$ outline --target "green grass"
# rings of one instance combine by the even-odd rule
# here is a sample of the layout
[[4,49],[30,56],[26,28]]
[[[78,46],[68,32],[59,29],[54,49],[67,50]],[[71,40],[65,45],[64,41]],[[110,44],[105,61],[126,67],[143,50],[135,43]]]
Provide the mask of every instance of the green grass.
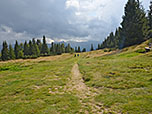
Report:
[[100,91],[100,94],[95,97],[95,100],[98,102],[103,103],[105,107],[109,108],[114,111],[119,111],[123,113],[137,114],[141,114],[142,113],[147,114],[152,113],[152,61],[152,57],[147,55],[152,55],[152,53],[144,54],[131,51],[126,51],[128,52],[123,52],[119,54],[110,55],[99,57],[91,57],[93,58],[84,57],[79,60],[79,68],[82,74],[85,82],[88,86],[96,88]]
[[[78,99],[79,98],[74,95],[72,95],[67,92],[64,91],[64,86],[66,85],[71,74],[71,70],[74,64],[75,59],[69,58],[68,59],[64,59],[52,61],[30,61],[10,63],[1,63],[0,66],[0,113],[3,114],[30,114],[34,113],[38,114],[47,113],[47,114],[54,113],[52,114],[59,113],[77,113],[79,110],[81,105]],[[49,93],[49,91],[51,91],[55,93],[53,94]]]
[[[22,60],[10,62],[0,62],[0,114],[60,114],[84,114],[88,112],[92,114],[90,103],[91,100],[93,100],[94,104],[103,104],[103,108],[101,105],[101,110],[104,110],[104,113],[113,113],[136,114],[151,114],[152,112],[152,52],[144,53],[140,46],[136,46],[125,49],[120,53],[111,54],[111,51],[108,56],[103,53],[109,53],[102,50],[85,53],[80,54],[80,57],[74,57],[70,55],[64,55],[59,58],[53,57],[57,59],[45,58],[33,60]],[[93,90],[98,92],[93,96],[89,95],[85,98],[82,98],[77,95],[75,91],[70,92],[65,89],[71,78],[71,70],[73,66],[77,62],[85,84]],[[145,47],[142,44],[141,47]]]

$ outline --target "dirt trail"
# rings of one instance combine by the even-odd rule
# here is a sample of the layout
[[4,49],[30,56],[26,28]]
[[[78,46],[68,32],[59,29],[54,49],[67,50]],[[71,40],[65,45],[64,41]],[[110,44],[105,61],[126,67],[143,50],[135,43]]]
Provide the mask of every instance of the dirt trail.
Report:
[[[82,76],[79,70],[78,64],[75,64],[73,67],[71,73],[72,71],[72,75],[71,79],[67,85],[66,89],[68,89],[66,90],[76,95],[80,98],[80,102],[81,102],[83,110],[84,109],[89,109],[84,111],[86,112],[84,113],[86,114],[93,113],[98,114],[102,114],[104,110],[103,107],[103,105],[95,102],[94,100],[94,96],[97,94],[97,90],[96,89],[87,87],[84,82],[82,78]],[[87,102],[84,102],[84,100],[87,100]]]

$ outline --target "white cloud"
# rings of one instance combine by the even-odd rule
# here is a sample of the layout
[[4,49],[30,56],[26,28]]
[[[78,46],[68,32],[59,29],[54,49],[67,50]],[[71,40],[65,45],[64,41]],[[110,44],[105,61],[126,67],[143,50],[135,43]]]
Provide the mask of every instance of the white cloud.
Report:
[[[28,40],[34,37],[38,38],[45,34],[49,38],[48,42],[52,43],[51,42],[57,38],[59,39],[57,40],[64,39],[65,41],[69,40],[78,41],[95,40],[102,41],[110,32],[115,30],[119,25],[122,19],[123,11],[125,5],[128,0],[44,0],[0,0],[0,8],[1,6],[0,15],[1,13],[0,21],[0,25],[6,25],[4,26],[0,26],[0,41],[6,40],[10,42],[14,42],[14,40],[25,41],[23,40]],[[147,10],[150,0],[142,0],[145,7]]]
[[55,41],[50,38],[46,38],[47,45],[48,44],[50,44]]
[[6,40],[9,42],[7,43],[14,43],[16,39],[17,40],[20,42],[23,41],[27,39],[30,39],[30,35],[25,32],[19,33],[18,31],[18,33],[14,31],[13,30],[12,28],[4,25],[1,25],[0,28],[0,43],[2,44],[3,41]]
[[67,0],[66,3],[66,8],[74,7],[75,8],[79,9],[80,6],[79,1],[75,0]]

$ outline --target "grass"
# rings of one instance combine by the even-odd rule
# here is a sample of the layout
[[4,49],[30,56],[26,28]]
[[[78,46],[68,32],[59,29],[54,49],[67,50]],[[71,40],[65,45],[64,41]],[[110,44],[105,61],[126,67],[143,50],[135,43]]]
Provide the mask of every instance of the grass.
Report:
[[79,61],[79,67],[82,74],[85,82],[88,86],[96,88],[100,91],[100,94],[96,95],[95,99],[97,103],[98,102],[103,103],[105,107],[109,108],[114,111],[123,113],[138,114],[147,114],[152,113],[152,61],[151,52],[146,54],[144,54],[132,51],[129,51],[131,50],[120,53],[119,53],[112,55],[107,55],[99,57],[82,57]]
[[[93,114],[90,104],[93,102],[95,104],[103,104],[100,109],[107,113],[142,114],[148,114],[152,113],[152,52],[143,53],[143,48],[146,43],[136,46],[135,46],[124,49],[121,52],[117,50],[109,52],[104,52],[104,50],[93,51],[80,54],[80,57],[73,57],[73,55],[63,55],[51,57],[44,57],[36,59],[30,60],[20,60],[5,62],[0,62],[0,114],[60,114],[83,114],[88,113]],[[75,63],[78,63],[80,72],[81,72],[84,82],[89,88],[93,88],[92,94],[94,93],[94,89],[97,93],[95,95],[91,95],[85,98],[79,97],[76,91],[70,92],[65,89],[69,83],[71,79],[71,69]]]
[[[64,91],[64,87],[68,81],[69,77],[70,79],[71,70],[73,66],[73,58],[66,58],[68,59],[63,59],[52,61],[26,61],[11,63],[10,62],[6,63],[1,63],[0,66],[0,113],[3,114],[26,114],[35,113],[39,114],[46,113],[54,113],[52,114],[59,113],[74,113],[78,112],[81,105],[77,97],[68,93]],[[54,93],[54,94],[49,93],[51,92]]]

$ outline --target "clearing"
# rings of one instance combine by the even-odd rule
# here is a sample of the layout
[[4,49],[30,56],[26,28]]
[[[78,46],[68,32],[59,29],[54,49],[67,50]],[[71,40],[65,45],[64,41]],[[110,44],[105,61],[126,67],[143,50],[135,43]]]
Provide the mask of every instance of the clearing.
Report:
[[152,114],[152,52],[143,53],[143,48],[149,43],[145,42],[143,44],[126,48],[120,51],[119,50],[108,52],[104,50],[101,50],[83,53],[80,54],[80,57],[74,57],[73,54],[65,54],[58,56],[46,57],[42,57],[37,59],[31,60],[19,60],[3,62],[0,62],[0,114],[116,114],[120,113],[127,114]]

